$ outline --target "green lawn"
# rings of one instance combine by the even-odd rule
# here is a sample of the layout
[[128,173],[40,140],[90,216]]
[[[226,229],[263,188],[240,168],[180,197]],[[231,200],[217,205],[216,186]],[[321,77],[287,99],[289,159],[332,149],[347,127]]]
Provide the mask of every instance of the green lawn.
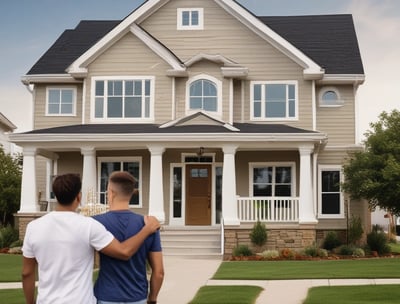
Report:
[[1,303],[14,304],[18,304],[25,303],[25,299],[23,294],[23,290],[21,289],[9,289],[7,290],[0,290],[0,295]]
[[321,304],[322,302],[325,304],[357,304],[361,303],[366,304],[395,304],[400,302],[400,290],[399,285],[370,285],[368,286],[348,286],[326,287],[316,287],[309,290],[307,298],[303,304]]
[[217,271],[213,278],[224,280],[269,280],[304,279],[336,279],[340,278],[344,279],[355,278],[400,278],[400,270],[399,272],[400,259],[396,258],[381,258],[379,259],[349,260],[332,260],[310,261],[270,261],[264,262],[257,261],[229,262],[223,262]]
[[21,280],[22,260],[22,256],[18,255],[0,254],[0,282],[20,282]]
[[263,289],[259,287],[253,286],[203,286],[197,293],[195,297],[189,304],[220,304],[224,303],[228,304],[250,304],[255,303],[256,299]]
[[396,254],[400,254],[400,243],[396,242],[398,243],[389,243],[390,249],[391,247],[391,252]]

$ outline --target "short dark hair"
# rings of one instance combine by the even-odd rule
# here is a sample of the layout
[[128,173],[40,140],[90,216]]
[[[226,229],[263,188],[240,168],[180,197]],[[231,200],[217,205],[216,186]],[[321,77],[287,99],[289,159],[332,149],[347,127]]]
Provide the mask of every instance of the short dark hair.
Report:
[[118,191],[124,196],[131,197],[134,192],[136,183],[137,183],[136,179],[128,172],[124,171],[116,171],[111,174],[109,178],[109,182],[110,182],[118,187]]
[[56,177],[53,183],[52,190],[56,197],[59,204],[67,206],[71,205],[80,192],[82,186],[80,177],[76,174],[63,174],[65,175],[60,175]]

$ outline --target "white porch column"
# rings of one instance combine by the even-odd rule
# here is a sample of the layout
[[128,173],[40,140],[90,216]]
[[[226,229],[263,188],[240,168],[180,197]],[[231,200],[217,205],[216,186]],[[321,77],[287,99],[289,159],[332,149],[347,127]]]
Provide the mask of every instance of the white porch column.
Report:
[[303,146],[299,147],[300,161],[300,187],[299,210],[299,224],[315,224],[318,222],[316,218],[313,199],[312,178],[311,158],[311,154],[313,151],[313,146]]
[[149,215],[155,216],[161,223],[165,222],[164,200],[163,185],[163,171],[162,156],[165,150],[165,147],[155,146],[149,146],[148,148],[151,154],[150,163],[150,174],[149,197]]
[[92,147],[85,147],[80,149],[83,156],[83,162],[82,185],[82,203],[84,206],[87,202],[88,196],[89,191],[94,191],[96,194],[97,190],[96,185],[97,185],[96,166],[96,150]]
[[37,151],[36,147],[24,147],[23,152],[23,160],[22,179],[21,188],[20,209],[17,213],[26,213],[37,212],[38,210],[36,178],[36,164],[35,162]]
[[240,225],[240,221],[238,217],[237,210],[236,184],[235,155],[237,146],[223,146],[224,158],[223,165],[222,188],[222,209],[224,224],[227,225]]

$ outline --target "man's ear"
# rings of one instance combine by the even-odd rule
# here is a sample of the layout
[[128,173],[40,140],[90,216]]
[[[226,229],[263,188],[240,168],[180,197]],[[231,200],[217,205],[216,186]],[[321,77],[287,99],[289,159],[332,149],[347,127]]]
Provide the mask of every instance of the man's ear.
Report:
[[82,197],[82,192],[79,192],[76,198],[77,201],[80,205]]

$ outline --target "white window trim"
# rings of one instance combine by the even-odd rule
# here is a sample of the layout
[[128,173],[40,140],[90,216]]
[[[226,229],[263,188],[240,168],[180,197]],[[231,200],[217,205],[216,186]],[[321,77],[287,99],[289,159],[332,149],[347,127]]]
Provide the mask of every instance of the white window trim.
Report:
[[[320,90],[318,99],[319,103],[319,107],[324,108],[332,108],[343,107],[344,105],[344,101],[341,97],[341,95],[339,91],[336,87],[325,87]],[[322,99],[323,95],[328,91],[332,91],[336,94],[338,98],[336,104],[330,105],[323,104]]]
[[322,184],[321,173],[324,171],[339,171],[340,173],[340,182],[344,181],[343,180],[342,167],[339,165],[319,165],[318,168],[318,218],[325,219],[341,219],[345,218],[344,201],[343,191],[340,191],[340,210],[341,210],[340,214],[322,214]]
[[291,167],[292,169],[292,177],[291,175],[292,181],[291,180],[292,187],[292,196],[290,197],[296,197],[297,190],[296,187],[297,182],[296,181],[296,163],[294,162],[250,162],[249,165],[249,196],[252,197],[254,196],[253,189],[253,169],[255,168],[272,167]]
[[143,206],[143,194],[142,190],[143,184],[142,171],[143,173],[142,157],[99,157],[97,166],[98,170],[97,169],[98,173],[97,181],[98,187],[97,191],[98,195],[98,199],[100,199],[100,190],[101,192],[100,186],[101,172],[100,167],[101,169],[101,163],[106,162],[138,162],[139,164],[139,186],[138,190],[140,195],[139,196],[139,204],[137,205],[129,205],[130,208],[142,208]]
[[[186,83],[186,115],[190,115],[198,112],[202,112],[206,113],[211,116],[213,116],[219,119],[223,118],[222,117],[222,87],[223,89],[222,81],[212,76],[205,74],[199,74],[189,79]],[[216,84],[217,88],[217,111],[212,111],[198,110],[200,109],[194,110],[190,109],[190,87],[192,83],[198,80],[202,80],[202,79],[210,81]]]
[[[63,116],[61,117],[67,116],[74,117],[76,116],[76,112],[77,104],[76,106],[77,100],[77,88],[75,87],[65,87],[53,86],[50,86],[46,87],[46,110],[45,116],[54,117],[54,116],[58,117]],[[64,114],[63,113],[55,114],[49,113],[49,90],[72,90],[73,94],[72,95],[73,100],[72,105],[72,113]]]
[[[204,28],[204,9],[202,8],[178,8],[177,11],[177,30],[203,30]],[[183,25],[183,21],[182,14],[184,11],[188,11],[191,13],[195,11],[199,12],[199,24],[197,25],[192,25],[192,24],[185,26]]]
[[[155,76],[98,76],[92,77],[91,84],[90,112],[91,122],[100,123],[150,123],[154,122],[154,114],[155,92]],[[114,81],[116,80],[126,81],[135,80],[150,80],[151,84],[150,93],[150,110],[149,117],[131,118],[109,118],[105,117],[101,118],[96,118],[95,113],[96,81]],[[104,113],[107,113],[107,103],[104,99]],[[107,85],[105,85],[105,96],[107,96]]]
[[[297,121],[299,113],[299,102],[298,85],[298,81],[290,80],[283,80],[281,81],[251,81],[250,84],[250,120],[255,121]],[[263,104],[261,108],[262,113],[261,117],[254,117],[254,85],[266,85],[269,84],[276,84],[295,85],[295,116],[290,118],[288,113],[289,109],[288,104],[286,109],[287,113],[286,112],[286,117],[270,118],[265,117],[265,106],[263,106],[265,103],[265,97],[264,95],[266,91],[262,90],[262,102]]]
[[[169,222],[171,226],[184,226],[185,224],[186,201],[185,200],[186,187],[185,174],[186,174],[185,169],[185,164],[181,163],[171,163],[170,166],[170,220]],[[173,169],[175,168],[181,168],[182,172],[182,200],[181,213],[182,217],[178,218],[173,217],[173,186],[174,188],[173,181],[174,183],[173,176]]]

